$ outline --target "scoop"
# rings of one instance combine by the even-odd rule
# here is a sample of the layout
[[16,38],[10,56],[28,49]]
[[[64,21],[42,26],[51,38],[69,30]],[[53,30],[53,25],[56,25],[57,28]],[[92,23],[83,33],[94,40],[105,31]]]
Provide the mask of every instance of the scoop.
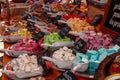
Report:
[[4,70],[1,72],[8,74],[13,74],[18,78],[27,78],[39,75],[42,75],[41,71],[37,70],[39,71],[31,72],[21,72],[8,70]]
[[55,48],[60,48],[65,46],[69,47],[73,47],[74,45],[74,43],[72,42],[56,42],[51,45],[49,44],[41,44],[45,47],[51,47],[57,49]]
[[73,63],[70,61],[63,61],[54,59],[50,57],[43,56],[42,58],[49,61],[54,63],[54,66],[55,64],[58,68],[65,69],[71,69]]
[[13,56],[15,56],[16,57],[22,54],[27,54],[25,53],[29,54],[31,52],[23,51],[16,51],[12,49],[12,50],[5,49],[1,49],[0,52],[2,52],[11,53],[8,55]]
[[25,37],[17,36],[0,36],[1,42],[14,43],[18,41],[19,40],[25,39],[23,38]]

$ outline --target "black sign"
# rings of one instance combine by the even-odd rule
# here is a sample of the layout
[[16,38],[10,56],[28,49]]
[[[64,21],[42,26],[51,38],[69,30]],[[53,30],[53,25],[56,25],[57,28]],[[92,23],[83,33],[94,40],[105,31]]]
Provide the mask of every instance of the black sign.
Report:
[[119,45],[120,47],[120,32],[113,41],[113,43]]
[[120,0],[111,0],[111,1],[109,9],[106,20],[104,25],[106,25],[104,26],[116,32],[120,32]]
[[40,31],[39,33],[35,33],[33,30],[34,34],[33,32],[33,38],[36,42],[37,41],[42,38],[44,37],[45,33],[44,33]]
[[71,30],[71,28],[67,26],[65,26],[65,27],[61,29],[62,30],[58,33],[63,39],[67,33]]
[[96,15],[92,21],[91,20],[90,25],[95,26],[96,26],[101,23],[102,17],[102,16],[103,15],[99,14],[97,15]]
[[66,71],[60,75],[56,80],[77,80],[73,74],[69,71]]
[[40,38],[44,37],[45,33],[44,33],[40,31],[40,32],[36,35]]
[[85,47],[86,43],[84,40],[80,39],[74,44],[73,50],[79,52],[80,51]]

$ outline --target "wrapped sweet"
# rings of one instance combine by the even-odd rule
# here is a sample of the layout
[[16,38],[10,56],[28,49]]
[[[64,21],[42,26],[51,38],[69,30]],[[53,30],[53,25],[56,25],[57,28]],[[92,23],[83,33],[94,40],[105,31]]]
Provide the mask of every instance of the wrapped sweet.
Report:
[[78,32],[78,33],[83,31],[94,30],[94,26],[90,26],[90,25],[86,20],[82,20],[79,18],[70,18],[67,22],[68,26],[72,29],[73,32]]
[[[27,21],[23,20],[19,21],[20,20],[14,20],[16,19],[10,21],[12,22],[11,23],[9,23],[15,27],[20,28],[26,28],[27,26]],[[20,19],[20,17],[15,17],[18,19]]]
[[103,34],[99,32],[97,33],[94,31],[84,31],[80,33],[80,38],[86,41],[87,43],[86,48],[84,49],[93,50],[97,50],[101,48],[107,48],[108,49],[113,47],[113,45],[112,41],[113,41],[109,34]]
[[[108,49],[104,48],[100,48],[99,50],[87,50],[87,52],[85,54],[81,53],[77,53],[77,57],[73,60],[75,61],[81,63],[79,62],[85,63],[86,62],[87,63],[88,61],[89,65],[88,68],[89,66],[89,74],[93,74],[92,75],[96,72],[96,70],[101,62],[108,56],[109,56],[115,53],[120,51],[120,47],[117,45],[116,45],[114,46],[113,47]],[[111,70],[113,70],[112,68]]]
[[74,59],[75,57],[75,55],[74,55],[72,50],[66,47],[62,47],[64,48],[61,48],[53,53],[53,54],[52,58],[64,61],[65,60],[66,61],[70,61]]
[[37,62],[37,57],[34,55],[30,56],[26,54],[22,54],[24,55],[21,55],[17,58],[12,60],[11,65],[12,69],[14,70],[12,71],[25,72],[31,72],[40,71],[41,74],[43,70],[42,66],[39,66]]
[[45,48],[54,47],[58,47],[69,46],[69,47],[73,46],[73,43],[72,43],[70,38],[64,37],[66,38],[61,38],[59,34],[57,33],[52,33],[54,34],[45,35],[44,37],[43,44]]
[[26,39],[20,40],[14,45],[13,50],[18,51],[26,51],[31,53],[35,53],[40,51],[42,48],[33,40],[29,38],[24,38]]
[[31,78],[28,80],[47,80],[43,77],[38,77],[36,78]]
[[18,36],[26,38],[32,38],[32,35],[30,31],[29,31],[25,28],[20,28],[17,32],[11,33],[10,36]]

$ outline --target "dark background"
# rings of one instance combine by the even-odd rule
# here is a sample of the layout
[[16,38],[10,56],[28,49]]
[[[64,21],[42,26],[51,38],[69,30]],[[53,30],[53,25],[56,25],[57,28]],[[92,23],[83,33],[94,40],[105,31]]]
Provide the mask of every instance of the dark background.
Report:
[[117,26],[113,27],[111,27],[113,26],[109,24],[110,19],[111,19],[120,23],[120,19],[116,18],[112,18],[112,17],[114,13],[115,12],[120,13],[120,10],[115,10],[113,11],[115,4],[120,4],[120,0],[112,0],[110,6],[107,17],[105,22],[105,26],[110,29],[117,32],[120,32],[120,28],[116,27]]

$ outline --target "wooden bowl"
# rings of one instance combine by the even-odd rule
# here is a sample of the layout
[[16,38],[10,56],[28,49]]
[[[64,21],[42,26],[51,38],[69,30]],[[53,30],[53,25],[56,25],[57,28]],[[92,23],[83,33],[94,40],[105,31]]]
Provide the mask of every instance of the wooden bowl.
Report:
[[96,71],[94,78],[94,80],[104,80],[107,76],[111,75],[109,73],[110,66],[112,65],[112,63],[116,56],[120,55],[120,52],[116,52],[118,53],[115,53],[105,58],[100,64],[97,70]]

